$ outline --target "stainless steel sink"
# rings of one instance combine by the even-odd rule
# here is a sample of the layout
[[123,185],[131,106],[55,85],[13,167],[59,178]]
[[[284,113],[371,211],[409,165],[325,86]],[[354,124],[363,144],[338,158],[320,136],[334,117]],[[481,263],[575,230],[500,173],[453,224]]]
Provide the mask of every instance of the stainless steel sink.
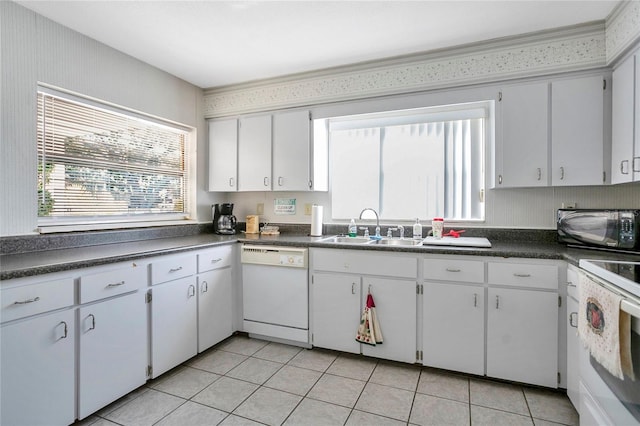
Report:
[[327,243],[348,244],[362,244],[371,242],[370,238],[358,237],[338,236],[334,236],[317,241]]
[[422,240],[404,239],[398,239],[390,238],[388,239],[383,239],[373,242],[372,244],[386,245],[403,246],[415,246],[422,245]]

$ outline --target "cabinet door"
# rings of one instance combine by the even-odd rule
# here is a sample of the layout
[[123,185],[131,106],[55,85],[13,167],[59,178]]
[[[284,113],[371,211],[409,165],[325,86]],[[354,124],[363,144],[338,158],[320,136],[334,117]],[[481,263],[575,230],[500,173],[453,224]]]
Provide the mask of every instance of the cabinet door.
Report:
[[244,118],[240,120],[238,147],[238,191],[260,191],[271,190],[271,176],[272,122],[271,115]]
[[612,150],[611,183],[615,184],[629,182],[633,180],[634,132],[634,113],[638,114],[634,110],[634,101],[636,57],[632,55],[613,71],[612,78]]
[[552,185],[557,186],[574,185],[601,185],[603,180],[604,165],[603,161],[604,151],[604,95],[603,84],[604,78],[600,76],[589,76],[580,78],[556,81],[552,82],[551,108],[552,150]]
[[501,145],[497,148],[501,157],[497,163],[497,187],[529,187],[546,186],[548,182],[547,164],[548,158],[548,113],[549,107],[548,82],[504,87],[502,91],[501,109],[502,125]]
[[151,319],[152,327],[151,346],[152,366],[153,370],[152,377],[155,378],[197,354],[197,306],[196,283],[195,277],[188,277],[163,284],[157,285],[152,288],[152,298]]
[[484,317],[485,300],[483,287],[466,285],[433,283],[429,282],[424,284],[423,305],[423,364],[429,366],[479,375],[484,375],[484,342],[485,338]]
[[230,268],[223,268],[198,275],[198,352],[201,352],[230,336],[233,332],[232,319],[232,281]]
[[79,419],[82,419],[99,409],[144,384],[147,378],[147,311],[144,291],[134,293],[79,308],[79,378],[78,407]]
[[360,308],[361,287],[360,277],[355,275],[327,274],[314,274],[312,281],[312,309],[313,313],[312,342],[313,346],[353,353],[360,353],[360,345],[355,339],[361,315]]
[[[362,307],[366,306],[367,293],[370,291],[374,299],[378,319],[383,337],[383,344],[373,346],[362,343],[362,353],[367,356],[411,363],[416,362],[416,332],[417,324],[416,307],[417,303],[416,292],[416,282],[390,279],[372,278],[363,278],[363,300]],[[353,336],[358,326],[351,326]]]
[[513,289],[504,289],[488,288],[487,309],[488,314],[487,329],[487,376],[556,388],[558,384],[557,379],[558,341],[558,294],[553,292]]
[[280,191],[304,191],[309,190],[311,158],[311,147],[309,111],[304,110],[277,114],[273,115],[273,190]]
[[228,192],[237,190],[237,170],[238,148],[238,119],[227,119],[229,120],[209,121],[209,161],[208,165],[209,175],[209,191],[221,191]]
[[579,355],[580,345],[577,331],[578,301],[572,297],[567,296],[567,319],[566,323],[567,341],[567,394],[575,408],[579,407]]
[[73,423],[75,418],[75,333],[74,310],[67,310],[25,320],[12,324],[3,326],[0,330],[2,340],[1,349],[1,425],[48,425],[57,424],[64,425]]

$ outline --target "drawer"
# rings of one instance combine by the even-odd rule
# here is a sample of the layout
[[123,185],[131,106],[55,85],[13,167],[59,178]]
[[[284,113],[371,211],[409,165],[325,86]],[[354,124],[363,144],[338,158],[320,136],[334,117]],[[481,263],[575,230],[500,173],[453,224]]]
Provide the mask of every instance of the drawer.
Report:
[[233,258],[233,250],[231,245],[227,245],[200,252],[198,255],[198,273],[200,273],[212,270],[231,266]]
[[316,270],[382,276],[388,276],[406,278],[417,278],[417,258],[413,257],[395,256],[387,254],[379,254],[368,251],[354,251],[338,249],[334,250],[326,249],[312,249],[313,269]]
[[445,259],[424,259],[423,265],[424,267],[424,280],[435,280],[459,282],[484,283],[484,262],[471,260]]
[[506,263],[488,262],[488,278],[489,284],[497,285],[531,287],[558,290],[558,266],[547,264]]
[[189,255],[175,256],[167,256],[153,261],[151,265],[151,281],[152,285],[177,279],[195,274],[197,269],[197,257],[194,253]]
[[125,267],[93,274],[82,275],[80,278],[79,291],[79,303],[85,303],[129,292],[139,289],[147,285],[147,277],[145,268],[132,264]]
[[1,322],[9,321],[73,305],[74,303],[74,282],[73,278],[66,278],[64,279],[54,280],[17,287],[4,290],[0,290],[1,310]]

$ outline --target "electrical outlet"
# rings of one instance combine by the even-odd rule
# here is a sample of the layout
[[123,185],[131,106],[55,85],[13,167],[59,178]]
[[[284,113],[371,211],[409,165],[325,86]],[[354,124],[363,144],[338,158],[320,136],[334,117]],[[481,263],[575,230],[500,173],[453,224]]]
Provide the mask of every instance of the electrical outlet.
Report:
[[264,213],[264,204],[262,203],[258,203],[257,206],[256,211],[257,215],[263,215]]
[[562,208],[565,209],[576,209],[576,202],[563,202],[562,204]]
[[304,214],[307,215],[311,215],[312,213],[312,204],[308,203],[307,202],[304,206]]

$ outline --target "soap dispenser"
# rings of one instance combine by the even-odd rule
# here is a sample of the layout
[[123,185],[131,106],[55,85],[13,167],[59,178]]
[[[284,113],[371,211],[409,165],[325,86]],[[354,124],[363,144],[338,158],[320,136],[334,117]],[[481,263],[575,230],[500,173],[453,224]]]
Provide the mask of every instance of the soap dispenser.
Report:
[[413,226],[413,239],[422,239],[422,226],[419,221],[419,218],[416,218],[416,221],[414,225]]

